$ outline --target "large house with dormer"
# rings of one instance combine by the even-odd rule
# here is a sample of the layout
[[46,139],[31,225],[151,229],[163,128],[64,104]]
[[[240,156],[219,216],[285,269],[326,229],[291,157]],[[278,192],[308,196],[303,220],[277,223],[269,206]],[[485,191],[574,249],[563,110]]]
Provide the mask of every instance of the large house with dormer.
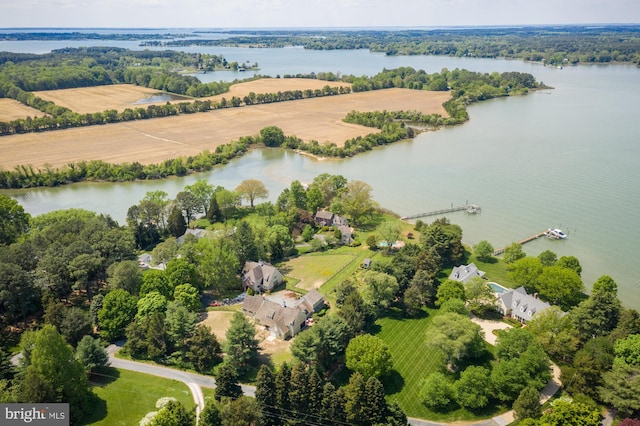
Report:
[[539,299],[537,294],[529,295],[522,286],[513,290],[508,290],[498,294],[498,310],[501,314],[518,320],[523,324],[533,319],[535,315],[550,307],[551,305]]
[[260,295],[246,296],[243,302],[242,310],[245,314],[250,316],[262,326],[269,331],[270,335],[283,340],[293,337],[303,329],[307,319],[324,307],[325,302],[323,296],[318,292],[313,290],[293,302],[289,302],[280,304]]
[[471,278],[478,277],[483,277],[485,274],[485,272],[478,269],[474,263],[470,263],[469,265],[462,265],[454,267],[449,277],[450,280],[458,281],[463,283],[467,283]]
[[252,261],[247,261],[242,270],[242,284],[245,289],[252,288],[254,292],[261,293],[271,291],[280,285],[284,282],[284,277],[275,267],[268,263],[261,261],[256,262]]

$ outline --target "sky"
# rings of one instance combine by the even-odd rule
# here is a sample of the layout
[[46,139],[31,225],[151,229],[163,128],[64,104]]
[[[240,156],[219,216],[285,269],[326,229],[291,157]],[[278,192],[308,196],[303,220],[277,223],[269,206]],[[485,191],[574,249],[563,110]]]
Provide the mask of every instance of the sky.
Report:
[[108,28],[244,28],[317,27],[425,27],[456,26],[615,23],[640,23],[640,0],[343,0],[337,1],[315,0],[67,0],[0,0],[0,28],[41,27]]

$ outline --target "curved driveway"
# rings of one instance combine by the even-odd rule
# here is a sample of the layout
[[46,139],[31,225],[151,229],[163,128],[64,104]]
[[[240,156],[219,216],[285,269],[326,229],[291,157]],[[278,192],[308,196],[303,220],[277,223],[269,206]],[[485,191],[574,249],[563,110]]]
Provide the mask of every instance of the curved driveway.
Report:
[[[175,380],[185,383],[190,390],[197,408],[197,416],[201,412],[205,405],[203,393],[201,387],[215,388],[216,386],[214,377],[187,372],[166,367],[129,360],[116,358],[115,354],[120,347],[112,344],[107,349],[110,363],[112,367],[127,370],[138,372]],[[255,386],[240,385],[244,395],[253,397],[255,393]]]

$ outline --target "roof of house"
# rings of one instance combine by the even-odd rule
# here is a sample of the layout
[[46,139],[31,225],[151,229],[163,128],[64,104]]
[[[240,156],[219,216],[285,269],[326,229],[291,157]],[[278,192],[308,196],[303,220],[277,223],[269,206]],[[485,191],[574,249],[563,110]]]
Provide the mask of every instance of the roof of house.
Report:
[[322,294],[315,290],[311,290],[301,298],[303,299],[311,305],[311,307],[315,307],[315,306],[320,304],[324,304],[324,298]]
[[262,304],[255,313],[254,318],[264,325],[267,326],[271,326],[275,325],[277,320],[276,316],[283,307],[276,303],[265,299],[264,298]]
[[448,279],[459,281],[465,283],[470,279],[474,277],[481,277],[485,275],[485,272],[478,269],[474,263],[470,263],[469,265],[462,265],[454,267]]
[[332,220],[334,216],[333,212],[322,210],[316,212],[315,217],[317,219],[325,219]]
[[523,287],[520,287],[514,290],[509,290],[504,292],[499,295],[499,298],[507,309],[511,309],[512,314],[520,318],[527,320],[532,319],[535,314],[549,308],[551,305],[532,295],[529,295]]
[[258,311],[264,300],[262,296],[258,295],[247,295],[243,302],[242,309],[247,312],[253,315]]
[[259,262],[247,261],[243,268],[243,273],[244,277],[249,279],[251,283],[258,283],[262,280],[268,282],[270,282],[273,275],[277,270],[273,265],[261,261]]

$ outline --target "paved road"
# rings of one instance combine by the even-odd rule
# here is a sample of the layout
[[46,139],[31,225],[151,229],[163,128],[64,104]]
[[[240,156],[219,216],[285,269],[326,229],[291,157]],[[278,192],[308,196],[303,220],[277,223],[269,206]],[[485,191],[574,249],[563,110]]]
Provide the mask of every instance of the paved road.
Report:
[[[175,380],[185,383],[189,388],[192,394],[197,407],[198,416],[205,404],[201,387],[216,388],[215,379],[212,377],[183,371],[161,366],[117,358],[115,357],[115,353],[119,350],[119,346],[112,344],[107,349],[111,366],[115,368],[134,371],[138,372]],[[245,395],[253,397],[255,393],[255,387],[245,385],[241,385],[242,390]]]

